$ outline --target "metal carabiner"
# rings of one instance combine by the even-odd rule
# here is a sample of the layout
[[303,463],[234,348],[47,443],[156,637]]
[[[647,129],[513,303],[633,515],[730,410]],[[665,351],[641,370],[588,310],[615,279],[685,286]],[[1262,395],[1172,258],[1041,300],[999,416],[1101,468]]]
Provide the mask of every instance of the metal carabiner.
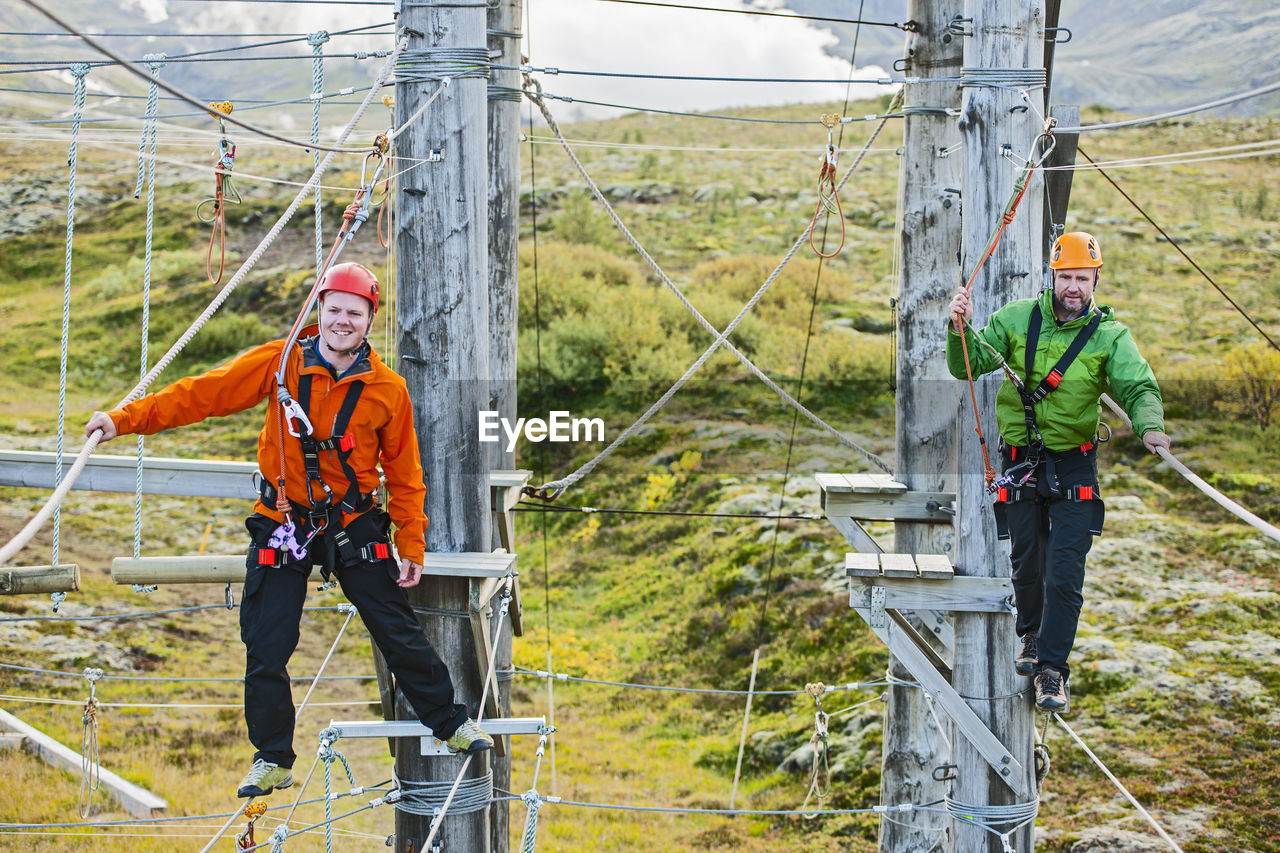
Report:
[[305,429],[305,435],[313,435],[313,427],[306,413],[296,401],[285,392],[279,399],[283,409],[287,428],[292,436],[301,438],[302,434],[295,429],[294,420],[298,421]]

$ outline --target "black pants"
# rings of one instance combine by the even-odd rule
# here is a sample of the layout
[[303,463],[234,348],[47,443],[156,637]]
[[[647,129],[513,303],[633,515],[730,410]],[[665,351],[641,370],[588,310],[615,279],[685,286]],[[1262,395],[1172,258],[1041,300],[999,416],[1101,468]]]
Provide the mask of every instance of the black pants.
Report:
[[[1096,451],[1054,454],[1052,469],[1057,482],[1052,484],[1043,459],[1017,499],[1003,505],[1011,542],[1012,580],[1017,610],[1016,630],[1019,637],[1029,633],[1037,634],[1038,660],[1036,671],[1047,665],[1069,677],[1068,657],[1073,646],[1082,604],[1086,557],[1095,531],[1101,533],[1102,505],[1097,489]],[[1092,487],[1093,499],[1078,500],[1073,489],[1079,486]],[[1002,453],[1005,470],[1014,463],[1007,448]]]
[[[265,546],[277,522],[256,513],[245,522],[253,541],[240,611],[241,637],[246,649],[244,702],[248,736],[256,751],[254,757],[291,768],[296,757],[293,747],[295,712],[287,665],[299,641],[301,616],[311,564],[291,563],[270,568],[257,565],[256,548]],[[404,590],[396,585],[398,566],[391,560],[342,562],[337,565],[337,578],[346,597],[356,608],[395,677],[396,683],[423,722],[441,739],[451,736],[467,718],[465,706],[455,703],[450,671],[424,636]],[[363,542],[357,524],[381,526],[382,510],[375,509],[355,520],[347,529],[353,540]],[[323,543],[316,540],[309,551],[318,554],[323,551]]]

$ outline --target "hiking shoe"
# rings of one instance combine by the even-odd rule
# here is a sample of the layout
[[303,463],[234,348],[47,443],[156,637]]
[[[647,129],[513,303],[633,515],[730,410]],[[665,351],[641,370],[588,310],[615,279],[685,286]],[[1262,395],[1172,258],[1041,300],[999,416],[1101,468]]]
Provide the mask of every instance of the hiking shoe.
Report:
[[274,790],[288,788],[294,783],[290,768],[284,768],[257,758],[243,780],[237,792],[237,796],[241,798],[265,796]]
[[1035,676],[1036,700],[1036,705],[1039,710],[1050,713],[1056,712],[1065,713],[1069,710],[1069,693],[1066,681],[1060,672],[1051,667],[1045,667]]
[[474,720],[468,718],[444,743],[452,752],[472,754],[493,748],[493,740],[489,735],[482,731]]
[[1020,649],[1015,657],[1014,663],[1016,673],[1021,676],[1034,676],[1034,668],[1038,660],[1037,635],[1033,633],[1022,635]]

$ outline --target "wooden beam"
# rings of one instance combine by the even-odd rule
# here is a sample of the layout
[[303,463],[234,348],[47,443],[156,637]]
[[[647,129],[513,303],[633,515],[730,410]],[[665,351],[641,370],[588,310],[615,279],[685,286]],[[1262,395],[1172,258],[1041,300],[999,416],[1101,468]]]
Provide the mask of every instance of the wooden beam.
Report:
[[18,595],[75,591],[79,589],[80,576],[78,564],[60,564],[55,566],[33,566],[6,568],[0,569],[0,595]]
[[850,606],[855,607],[870,607],[870,593],[873,588],[883,588],[885,592],[885,608],[904,610],[955,611],[971,612],[1004,613],[1010,612],[1009,599],[1012,594],[1012,585],[1009,579],[959,576],[945,582],[924,579],[857,576],[850,570]]
[[935,668],[927,656],[911,639],[896,621],[890,620],[883,626],[872,625],[870,610],[858,607],[854,608],[890,650],[904,665],[913,677],[955,724],[1000,779],[1016,794],[1022,794],[1024,789],[1022,766],[967,705],[965,701]]
[[[242,555],[207,555],[195,556],[125,558],[113,558],[111,571],[112,581],[117,584],[242,583],[246,576],[246,557]],[[517,559],[513,554],[467,553],[427,553],[424,558],[423,576],[463,578],[501,578],[514,569]]]
[[[49,764],[79,776],[82,770],[82,756],[27,723],[7,712],[0,710],[0,727],[20,735],[25,739],[25,746]],[[168,806],[165,800],[99,766],[100,787],[127,812],[135,817],[144,819],[162,816],[167,810]]]
[[[142,489],[145,494],[256,499],[257,491],[253,486],[252,475],[258,469],[255,462],[174,458],[148,456],[144,458]],[[1,450],[0,455],[0,485],[53,489],[56,485],[56,452]],[[136,457],[94,454],[89,459],[82,473],[73,485],[72,489],[132,493],[136,492]],[[64,471],[75,457],[64,454]]]
[[856,551],[871,554],[878,554],[884,551],[859,523],[855,520],[846,516],[828,516],[828,519],[845,538]]
[[861,520],[887,520],[933,522],[947,524],[952,522],[953,514],[947,511],[954,504],[955,494],[946,492],[920,491],[908,491],[900,494],[882,493],[823,493],[821,500],[822,508],[827,516],[845,516]]
[[[419,722],[406,720],[392,721],[361,721],[345,723],[336,721],[330,722],[330,727],[337,729],[340,738],[362,738],[383,737],[394,738],[409,737],[420,738],[420,756],[442,756],[453,755],[443,743],[435,738],[430,728]],[[480,728],[495,738],[505,738],[515,735],[527,735],[540,734],[545,725],[545,717],[523,717],[519,718],[490,718],[479,721]]]

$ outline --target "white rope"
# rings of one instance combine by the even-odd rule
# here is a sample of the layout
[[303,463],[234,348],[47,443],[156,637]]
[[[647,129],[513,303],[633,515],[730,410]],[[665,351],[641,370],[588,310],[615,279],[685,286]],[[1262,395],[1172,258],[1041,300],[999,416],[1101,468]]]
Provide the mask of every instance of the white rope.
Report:
[[1101,770],[1105,775],[1148,822],[1162,839],[1177,853],[1182,853],[1181,848],[1154,819],[1083,741],[1067,724],[1058,713],[1054,713],[1053,718],[1072,738]]
[[[565,140],[563,134],[541,95],[539,90],[526,94],[539,108],[545,120],[593,194],[630,244],[705,330],[717,336],[712,343],[674,384],[630,426],[596,456],[567,476],[538,487],[538,491],[552,499],[584,477],[643,426],[705,363],[722,346],[737,358],[743,365],[790,405],[841,443],[853,449],[889,474],[893,470],[881,459],[855,443],[810,411],[766,375],[744,354],[728,341],[728,337],[743,320],[779,276],[784,268],[807,241],[817,218],[811,220],[780,262],[730,323],[721,332],[706,319],[667,275],[623,222]],[[846,172],[836,187],[837,193],[847,183],[887,120],[882,120],[875,128],[862,152]]]
[[[1157,447],[1157,454],[1168,463],[1171,467],[1210,498],[1231,513],[1260,532],[1280,543],[1280,528],[1270,524],[1224,495],[1206,482],[1187,467],[1165,448]],[[1101,400],[1124,421],[1127,426],[1132,430],[1132,422],[1122,408],[1108,395],[1103,395]]]
[[758,667],[760,647],[758,646],[754,649],[743,722],[737,759],[729,806],[732,810],[736,804],[736,794],[738,789],[745,746]]
[[[275,240],[337,154],[336,148],[330,152],[289,206],[246,260],[200,315],[140,382],[117,406],[122,406],[139,398],[154,380],[222,305]],[[86,441],[65,479],[55,490],[42,508],[23,529],[0,549],[0,565],[5,564],[27,544],[61,504],[101,439],[101,431],[96,431]],[[396,59],[409,41],[406,37],[401,39],[376,78],[367,95],[339,136],[336,145],[341,146],[353,130],[393,67]]]

